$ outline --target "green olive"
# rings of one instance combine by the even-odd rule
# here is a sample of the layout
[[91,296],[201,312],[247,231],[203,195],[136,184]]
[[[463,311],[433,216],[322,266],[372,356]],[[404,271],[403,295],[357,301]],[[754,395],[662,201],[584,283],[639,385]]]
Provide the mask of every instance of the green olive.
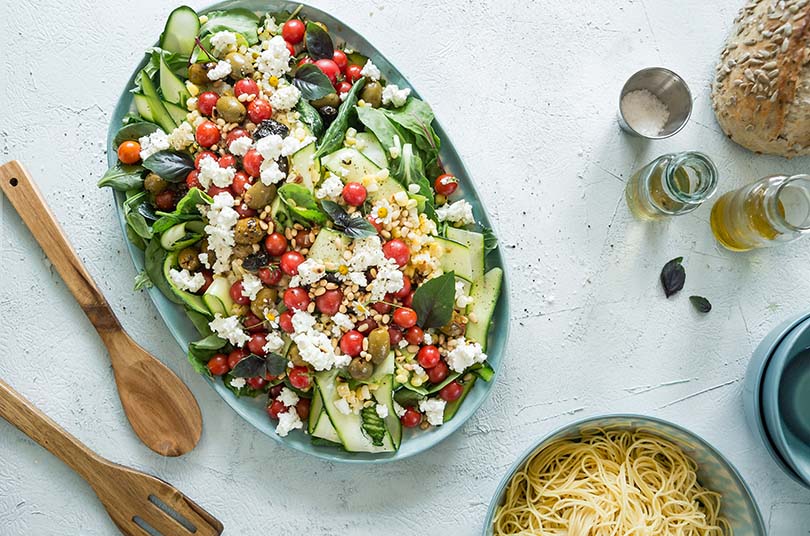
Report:
[[276,185],[266,185],[260,181],[258,181],[249,187],[244,196],[244,200],[250,209],[259,210],[270,204],[276,196]]
[[335,93],[331,93],[321,98],[311,101],[311,105],[316,108],[320,108],[326,106],[331,106],[337,108],[341,102],[339,96]]
[[246,108],[235,96],[223,95],[217,100],[216,107],[219,116],[227,122],[234,123],[238,123],[242,122],[246,114]]
[[226,60],[231,66],[232,70],[230,76],[236,79],[241,79],[253,73],[254,69],[251,61],[248,60],[245,55],[238,52],[232,52],[226,55]]
[[354,358],[350,363],[348,369],[349,372],[352,377],[357,380],[366,380],[372,376],[373,372],[373,365],[369,362],[361,358]]
[[464,334],[466,330],[467,318],[454,311],[450,322],[446,325],[440,328],[441,332],[450,337],[458,337]]
[[194,247],[188,247],[181,250],[178,254],[178,262],[181,268],[191,271],[195,271],[200,268],[199,251]]
[[369,82],[364,87],[361,92],[360,98],[374,108],[378,108],[382,103],[382,85],[378,82]]
[[251,303],[250,307],[251,311],[255,315],[261,319],[265,319],[265,313],[269,310],[273,309],[278,296],[278,291],[275,289],[265,287],[258,291],[255,299]]
[[253,247],[249,244],[235,244],[232,249],[232,254],[234,258],[239,259],[244,259],[253,253]]
[[238,220],[234,229],[234,239],[237,244],[243,244],[248,245],[257,243],[264,237],[265,232],[260,225],[260,220],[256,217],[249,217]]
[[169,187],[169,183],[155,173],[149,173],[144,180],[144,189],[152,194],[156,195],[164,191]]
[[390,350],[390,339],[388,327],[380,327],[371,331],[371,332],[368,336],[368,347],[367,351],[371,356],[372,362],[375,364],[380,364],[388,357]]
[[209,81],[207,74],[208,74],[208,64],[194,63],[189,66],[188,71],[188,78],[193,84],[198,85],[203,85],[208,83]]
[[304,361],[300,355],[300,352],[296,344],[292,344],[289,349],[286,358],[290,361],[296,366],[306,366],[309,364],[305,361]]

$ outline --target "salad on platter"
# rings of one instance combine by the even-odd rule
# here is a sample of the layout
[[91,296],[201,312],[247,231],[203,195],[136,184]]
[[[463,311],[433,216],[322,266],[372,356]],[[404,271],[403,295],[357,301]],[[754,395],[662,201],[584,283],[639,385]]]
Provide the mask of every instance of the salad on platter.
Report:
[[322,22],[308,19],[302,12],[257,14],[241,7],[199,15],[185,5],[171,12],[158,46],[148,49],[146,66],[135,76],[132,108],[112,141],[118,158],[98,184],[126,193],[122,208],[129,240],[144,252],[145,269],[136,278],[135,289],[153,286],[185,309],[201,338],[188,346],[188,359],[197,371],[223,384],[239,397],[266,397],[267,417],[276,421],[276,434],[307,433],[314,442],[356,452],[394,452],[401,446],[403,427],[429,430],[450,420],[478,381],[491,381],[494,371],[487,361],[487,339],[503,276],[501,268],[485,269],[487,254],[498,246],[492,231],[479,225],[456,177],[442,165],[430,106],[391,82],[372,60],[336,41]]

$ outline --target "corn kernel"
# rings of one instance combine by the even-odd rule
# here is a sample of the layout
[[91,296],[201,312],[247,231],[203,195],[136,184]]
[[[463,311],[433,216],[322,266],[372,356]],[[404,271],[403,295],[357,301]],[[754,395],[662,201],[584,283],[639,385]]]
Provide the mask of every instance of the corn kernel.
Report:
[[420,387],[424,382],[421,378],[422,377],[417,376],[417,377],[412,378],[410,382],[412,386],[416,387]]
[[200,24],[203,25],[209,20],[208,16],[204,15],[203,15],[199,17]]

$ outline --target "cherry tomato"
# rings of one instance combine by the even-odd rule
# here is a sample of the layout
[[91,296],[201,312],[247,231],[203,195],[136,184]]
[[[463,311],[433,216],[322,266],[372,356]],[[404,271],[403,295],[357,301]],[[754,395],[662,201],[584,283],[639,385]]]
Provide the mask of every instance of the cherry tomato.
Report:
[[228,366],[231,371],[242,359],[244,359],[248,354],[242,349],[236,349],[228,354]]
[[226,143],[230,148],[231,143],[241,137],[247,137],[251,136],[242,128],[235,128],[229,132],[226,138]]
[[394,323],[401,327],[406,329],[416,325],[417,319],[417,314],[413,309],[402,307],[394,311],[393,316]]
[[163,211],[167,212],[173,210],[175,205],[174,198],[174,193],[170,190],[165,190],[155,196],[155,204],[157,208]]
[[263,378],[258,376],[256,377],[248,378],[247,383],[252,389],[259,390],[263,389],[266,385],[267,381]]
[[382,229],[382,224],[377,222],[373,215],[369,214],[366,218],[372,225],[376,230],[378,234]]
[[237,281],[231,285],[229,293],[232,300],[236,303],[242,305],[246,305],[250,303],[249,297],[242,295],[243,286],[241,281]]
[[278,267],[272,266],[274,267],[268,267],[262,268],[258,270],[258,276],[264,284],[272,286],[277,285],[280,281],[283,275],[281,271]]
[[364,203],[367,197],[367,190],[360,182],[349,182],[343,187],[342,194],[343,199],[349,206],[359,207]]
[[400,419],[403,426],[407,428],[412,428],[417,427],[421,423],[422,417],[421,413],[412,408],[407,408],[405,412]]
[[231,185],[233,192],[240,196],[244,194],[249,186],[253,183],[253,179],[244,171],[241,170],[235,173],[233,181]]
[[212,185],[208,188],[207,193],[209,196],[214,197],[219,194],[222,193],[226,192],[230,193],[230,189],[228,188],[223,188]]
[[284,413],[286,411],[286,407],[282,401],[278,400],[274,400],[267,408],[267,412],[271,419],[277,420],[280,413]]
[[268,393],[271,399],[277,398],[281,393],[285,387],[284,384],[279,384],[272,387],[268,390]]
[[222,168],[235,167],[236,163],[236,158],[232,155],[228,154],[222,156],[219,160],[219,166]]
[[267,100],[256,98],[248,104],[247,109],[248,116],[253,123],[257,124],[266,119],[270,119],[273,111],[271,105]]
[[405,242],[399,239],[394,239],[387,242],[383,245],[383,252],[386,258],[393,259],[401,268],[407,264],[410,257],[410,252],[408,247]]
[[219,376],[226,374],[230,370],[228,366],[228,357],[224,354],[219,353],[211,357],[207,364],[208,369],[212,375]]
[[263,330],[264,326],[262,320],[262,319],[251,313],[248,313],[245,318],[243,323],[247,331],[251,333],[255,333]]
[[298,287],[287,288],[284,294],[283,300],[286,307],[290,310],[306,310],[311,301],[307,292],[304,288]]
[[440,383],[445,380],[449,373],[448,367],[443,361],[439,361],[437,365],[427,371],[429,379],[431,383],[436,384]]
[[119,145],[117,153],[119,161],[120,161],[124,164],[136,164],[140,159],[140,152],[141,148],[139,142],[128,140],[130,141],[125,141]]
[[337,65],[341,72],[344,72],[348,64],[348,60],[346,54],[341,50],[335,50],[333,53],[333,62]]
[[211,115],[219,98],[218,94],[212,91],[208,91],[200,94],[197,98],[197,106],[199,113],[207,117]]
[[256,333],[252,334],[247,344],[247,347],[250,352],[257,355],[262,356],[266,353],[263,347],[266,345],[266,333],[262,332],[263,333]]
[[348,93],[351,90],[352,84],[347,81],[343,81],[339,82],[336,87],[336,91],[339,95],[344,93]]
[[282,233],[275,232],[268,235],[267,236],[264,243],[267,253],[273,256],[280,256],[287,251],[288,242],[286,238]]
[[287,48],[291,57],[294,57],[296,53],[295,46],[292,44],[288,42],[285,42]]
[[454,193],[458,187],[458,181],[455,176],[448,174],[438,176],[434,183],[435,192],[441,195],[448,196]]
[[310,412],[311,400],[306,398],[300,398],[298,402],[295,407],[300,419],[304,420],[308,419]]
[[346,78],[352,83],[356,82],[356,81],[362,77],[361,73],[362,69],[359,65],[353,64],[348,64],[345,70],[345,74]]
[[298,271],[298,267],[305,259],[301,253],[294,251],[287,251],[281,256],[280,263],[281,270],[286,274],[292,276],[297,275]]
[[389,340],[392,347],[394,347],[403,339],[403,334],[402,330],[395,326],[388,326],[389,336]]
[[282,36],[288,43],[297,44],[303,40],[305,33],[305,25],[300,19],[291,19],[284,23],[282,30]]
[[413,298],[415,291],[411,291],[406,297],[402,299],[402,304],[406,307],[411,307],[412,305]]
[[317,310],[324,314],[331,316],[336,314],[339,311],[340,305],[343,299],[343,293],[339,290],[328,290],[323,294],[316,297],[316,306]]
[[314,60],[310,57],[309,56],[305,56],[298,61],[298,67],[299,67],[305,64],[314,64]]
[[207,151],[202,151],[198,153],[195,157],[195,167],[198,171],[200,169],[203,158],[210,158],[214,159],[214,161],[218,162],[219,158],[217,154],[211,151],[205,150]]
[[420,327],[416,326],[412,326],[406,330],[404,336],[408,343],[412,345],[418,345],[422,344],[424,337],[424,331]]
[[295,245],[300,249],[312,247],[311,246],[313,242],[310,238],[309,234],[308,230],[299,231],[295,238],[294,237]]
[[394,297],[401,299],[405,298],[409,294],[411,290],[411,283],[410,279],[407,275],[403,275],[403,287],[398,292],[394,293]]
[[342,352],[352,357],[356,357],[361,353],[364,339],[363,335],[358,330],[350,330],[341,337],[339,345]]
[[439,349],[432,345],[428,345],[422,347],[417,354],[417,360],[422,368],[427,369],[435,367],[440,361]]
[[220,131],[216,124],[210,121],[204,121],[196,128],[196,139],[199,144],[204,147],[210,147],[219,142],[221,136]]
[[327,59],[320,59],[315,62],[315,64],[329,79],[332,83],[334,85],[341,70],[338,66],[333,60]]
[[234,88],[234,94],[237,98],[244,94],[258,96],[259,94],[259,87],[257,83],[253,79],[249,78],[242,78],[235,83]]
[[387,303],[383,302],[375,302],[371,307],[377,312],[381,314],[385,314],[389,313],[391,309],[391,305]]
[[459,399],[463,392],[463,386],[457,382],[453,381],[448,384],[439,391],[439,396],[443,399],[448,402],[452,402]]
[[263,158],[259,152],[254,149],[250,149],[244,156],[242,160],[243,170],[253,177],[259,177],[261,172],[261,165],[263,161]]
[[308,368],[305,366],[295,366],[287,373],[292,386],[300,390],[305,390],[309,388],[311,383],[311,377]]
[[249,217],[256,216],[257,212],[255,209],[251,209],[246,203],[242,202],[235,206],[234,210],[239,214],[240,218],[245,218]]
[[201,272],[203,276],[205,281],[201,288],[196,293],[200,294],[204,293],[213,282],[213,273],[207,270],[204,270]]
[[186,178],[186,184],[189,189],[196,188],[201,189],[201,185],[198,178],[199,174],[197,169],[190,171]]
[[292,321],[293,311],[287,310],[280,314],[278,322],[281,329],[287,333],[293,333],[294,331]]

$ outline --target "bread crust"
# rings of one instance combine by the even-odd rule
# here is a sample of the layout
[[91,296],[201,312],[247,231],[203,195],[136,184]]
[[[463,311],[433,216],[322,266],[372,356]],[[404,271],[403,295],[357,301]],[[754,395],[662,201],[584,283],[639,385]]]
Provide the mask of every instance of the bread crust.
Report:
[[810,39],[810,0],[749,0],[736,17],[734,31],[721,55],[712,87],[712,105],[720,125],[729,138],[753,152],[791,157],[810,154],[810,71],[808,67]]

